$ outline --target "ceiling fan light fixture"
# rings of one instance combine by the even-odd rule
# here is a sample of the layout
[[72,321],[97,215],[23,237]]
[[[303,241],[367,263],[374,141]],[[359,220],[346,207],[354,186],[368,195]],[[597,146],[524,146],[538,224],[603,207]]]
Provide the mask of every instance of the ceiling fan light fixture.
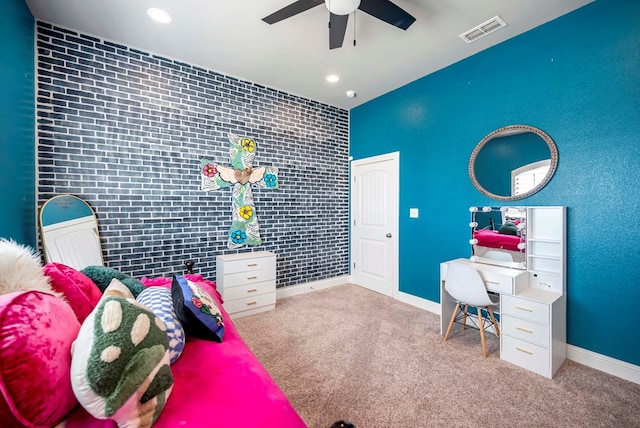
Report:
[[336,15],[347,15],[353,12],[358,8],[360,4],[360,0],[325,0],[325,4],[328,10],[332,13]]

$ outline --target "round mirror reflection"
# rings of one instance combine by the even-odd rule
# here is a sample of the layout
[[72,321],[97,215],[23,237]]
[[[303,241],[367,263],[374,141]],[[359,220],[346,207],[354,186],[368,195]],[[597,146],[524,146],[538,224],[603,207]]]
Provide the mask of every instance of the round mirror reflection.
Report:
[[524,198],[533,195],[544,187],[550,180],[556,170],[558,159],[557,149],[552,139],[540,129],[526,125],[510,125],[491,132],[478,143],[471,156],[469,163],[469,174],[474,185],[480,192],[493,199],[510,201]]

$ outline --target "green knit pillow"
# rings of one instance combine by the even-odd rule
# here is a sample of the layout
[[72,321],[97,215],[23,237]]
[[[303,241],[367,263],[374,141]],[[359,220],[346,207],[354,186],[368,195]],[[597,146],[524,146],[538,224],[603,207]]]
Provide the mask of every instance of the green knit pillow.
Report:
[[103,292],[110,284],[112,279],[117,279],[131,290],[134,297],[137,297],[146,287],[141,282],[130,276],[110,267],[95,265],[97,266],[88,266],[81,270],[82,273],[90,278],[98,287]]
[[120,426],[132,420],[141,420],[140,426],[149,427],[157,420],[172,390],[173,378],[170,367],[169,343],[164,323],[147,308],[134,300],[130,290],[114,278],[93,312],[84,320],[72,351],[71,380],[73,390],[80,404],[97,419],[113,419]]
[[516,225],[512,222],[507,221],[500,228],[498,232],[498,233],[508,235],[512,235],[517,236],[518,234],[518,229]]

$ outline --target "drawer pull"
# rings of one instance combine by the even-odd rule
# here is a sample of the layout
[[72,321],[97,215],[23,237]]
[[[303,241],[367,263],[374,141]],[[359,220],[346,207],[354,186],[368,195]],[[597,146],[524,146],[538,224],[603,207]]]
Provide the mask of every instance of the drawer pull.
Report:
[[489,280],[485,281],[485,283],[494,284],[498,285],[499,284],[501,283],[494,281],[487,281]]
[[252,302],[247,302],[246,305],[249,306],[254,305],[258,302],[254,301]]
[[247,290],[248,293],[250,293],[258,291],[257,289],[251,289]]
[[517,350],[530,355],[534,355],[532,354],[534,353],[526,349],[520,347],[516,347]]
[[257,263],[253,263],[251,264],[247,264],[247,267],[254,267],[258,265]]
[[247,277],[247,280],[252,280],[257,279],[257,276],[253,276],[251,277]]
[[529,312],[533,312],[533,309],[531,308],[521,306],[517,305],[519,306],[516,306],[516,310],[517,309],[523,310]]
[[516,326],[516,329],[527,333],[533,333],[533,331],[524,327],[518,326]]

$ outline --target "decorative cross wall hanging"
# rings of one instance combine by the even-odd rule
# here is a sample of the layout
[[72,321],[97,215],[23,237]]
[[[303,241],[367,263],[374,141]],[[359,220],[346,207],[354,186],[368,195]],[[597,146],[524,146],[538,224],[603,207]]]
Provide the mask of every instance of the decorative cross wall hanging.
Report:
[[251,187],[277,189],[279,185],[277,176],[278,168],[270,166],[253,169],[253,163],[255,158],[256,144],[252,138],[238,136],[234,134],[229,134],[230,146],[230,158],[233,168],[225,167],[214,163],[207,159],[201,159],[200,168],[202,180],[201,187],[204,192],[233,186],[232,207],[232,223],[228,238],[228,248],[232,249],[247,245],[256,246],[262,244],[253,196]]

